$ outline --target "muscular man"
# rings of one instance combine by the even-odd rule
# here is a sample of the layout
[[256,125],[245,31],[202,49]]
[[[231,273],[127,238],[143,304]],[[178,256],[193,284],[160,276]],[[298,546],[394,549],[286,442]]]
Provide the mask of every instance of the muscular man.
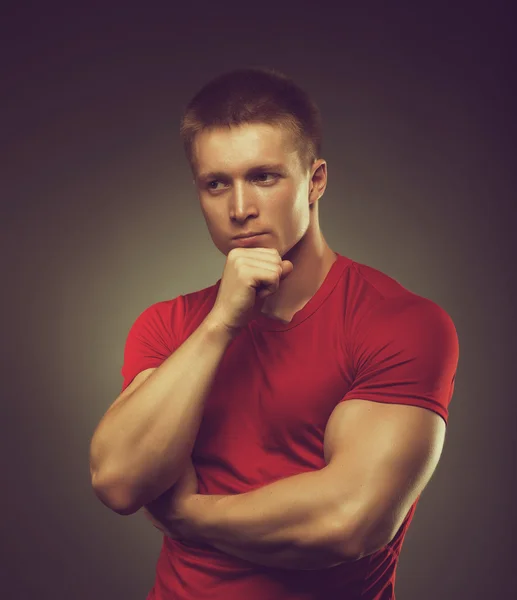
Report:
[[458,337],[450,316],[434,302],[413,293],[388,275],[333,251],[322,236],[317,209],[327,183],[327,166],[321,155],[321,123],[317,106],[292,80],[271,69],[252,68],[229,72],[206,84],[190,102],[182,119],[181,134],[204,218],[215,246],[227,257],[222,276],[213,286],[154,304],[140,314],[129,331],[124,354],[122,392],[103,417],[91,440],[90,461],[93,489],[104,504],[123,516],[141,511],[164,535],[154,583],[147,600],[291,600],[300,599],[393,600],[397,558],[420,496],[432,476],[442,450],[459,355]]

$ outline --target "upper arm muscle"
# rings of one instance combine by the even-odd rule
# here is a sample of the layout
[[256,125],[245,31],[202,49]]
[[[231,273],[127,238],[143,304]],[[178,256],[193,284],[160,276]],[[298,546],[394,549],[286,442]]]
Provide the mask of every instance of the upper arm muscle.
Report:
[[324,452],[331,479],[340,496],[344,513],[344,527],[359,548],[380,548],[391,540],[399,528],[412,505],[429,481],[438,462],[443,446],[446,428],[443,419],[435,413],[423,408],[398,404],[390,404],[354,399],[337,404],[328,422],[325,433]]
[[156,370],[156,367],[146,369],[138,373],[124,391],[122,392],[108,409],[106,413],[107,414],[134,392],[140,387],[145,380],[150,376],[152,372]]
[[121,394],[116,399],[107,410],[97,426],[92,438],[90,446],[90,473],[93,482],[94,477],[94,473],[98,465],[98,461],[93,451],[94,449],[93,441],[98,430],[108,414],[116,407],[122,403],[144,383],[156,368],[148,368],[137,374],[133,380]]

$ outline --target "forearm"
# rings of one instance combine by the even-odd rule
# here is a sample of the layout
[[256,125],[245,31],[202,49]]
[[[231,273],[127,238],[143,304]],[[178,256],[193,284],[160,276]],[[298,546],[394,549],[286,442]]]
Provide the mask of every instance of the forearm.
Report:
[[[156,498],[175,483],[183,470],[196,438],[202,417],[205,399],[230,339],[225,330],[216,329],[208,317],[180,347],[175,350],[136,390],[125,397],[106,413],[94,434],[91,444],[91,468],[93,475],[94,487],[102,501],[115,510],[129,514]],[[191,369],[194,362],[197,369]]]
[[357,560],[354,558],[346,559],[336,555],[336,553],[325,549],[321,549],[296,547],[270,551],[262,550],[263,551],[245,549],[239,545],[219,542],[208,542],[215,548],[229,555],[246,560],[252,563],[259,565],[277,568],[295,570],[317,570],[329,568],[340,564],[346,560]]
[[250,492],[238,495],[221,496],[194,495],[188,503],[188,519],[194,535],[205,542],[225,552],[259,564],[284,568],[317,569],[329,567],[356,558],[347,552],[348,540],[344,539],[340,522],[337,493],[329,482],[327,470],[323,469],[289,477]]

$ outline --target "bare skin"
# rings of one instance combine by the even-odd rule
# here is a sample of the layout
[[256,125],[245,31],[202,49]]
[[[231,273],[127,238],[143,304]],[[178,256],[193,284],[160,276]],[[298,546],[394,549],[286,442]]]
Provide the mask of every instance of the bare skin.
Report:
[[[244,247],[275,248],[283,259],[293,263],[293,271],[282,282],[277,292],[267,297],[262,304],[261,312],[286,323],[307,303],[321,285],[336,258],[335,254],[325,240],[320,229],[318,215],[318,202],[325,190],[327,181],[327,165],[325,160],[319,158],[307,172],[302,169],[298,154],[292,144],[290,134],[281,127],[264,124],[246,124],[238,127],[210,129],[197,135],[194,145],[196,164],[195,183],[202,212],[214,244],[226,256],[231,249],[241,245],[232,237],[243,232],[268,232]],[[266,164],[280,164],[282,168],[262,169],[250,174],[249,169]],[[218,176],[206,176],[218,172]]]

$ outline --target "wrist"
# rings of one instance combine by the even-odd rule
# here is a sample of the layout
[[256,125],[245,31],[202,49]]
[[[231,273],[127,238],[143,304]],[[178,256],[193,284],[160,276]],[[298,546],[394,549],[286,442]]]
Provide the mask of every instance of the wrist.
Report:
[[202,324],[209,339],[228,344],[240,333],[240,329],[230,328],[227,326],[212,313],[209,313]]

